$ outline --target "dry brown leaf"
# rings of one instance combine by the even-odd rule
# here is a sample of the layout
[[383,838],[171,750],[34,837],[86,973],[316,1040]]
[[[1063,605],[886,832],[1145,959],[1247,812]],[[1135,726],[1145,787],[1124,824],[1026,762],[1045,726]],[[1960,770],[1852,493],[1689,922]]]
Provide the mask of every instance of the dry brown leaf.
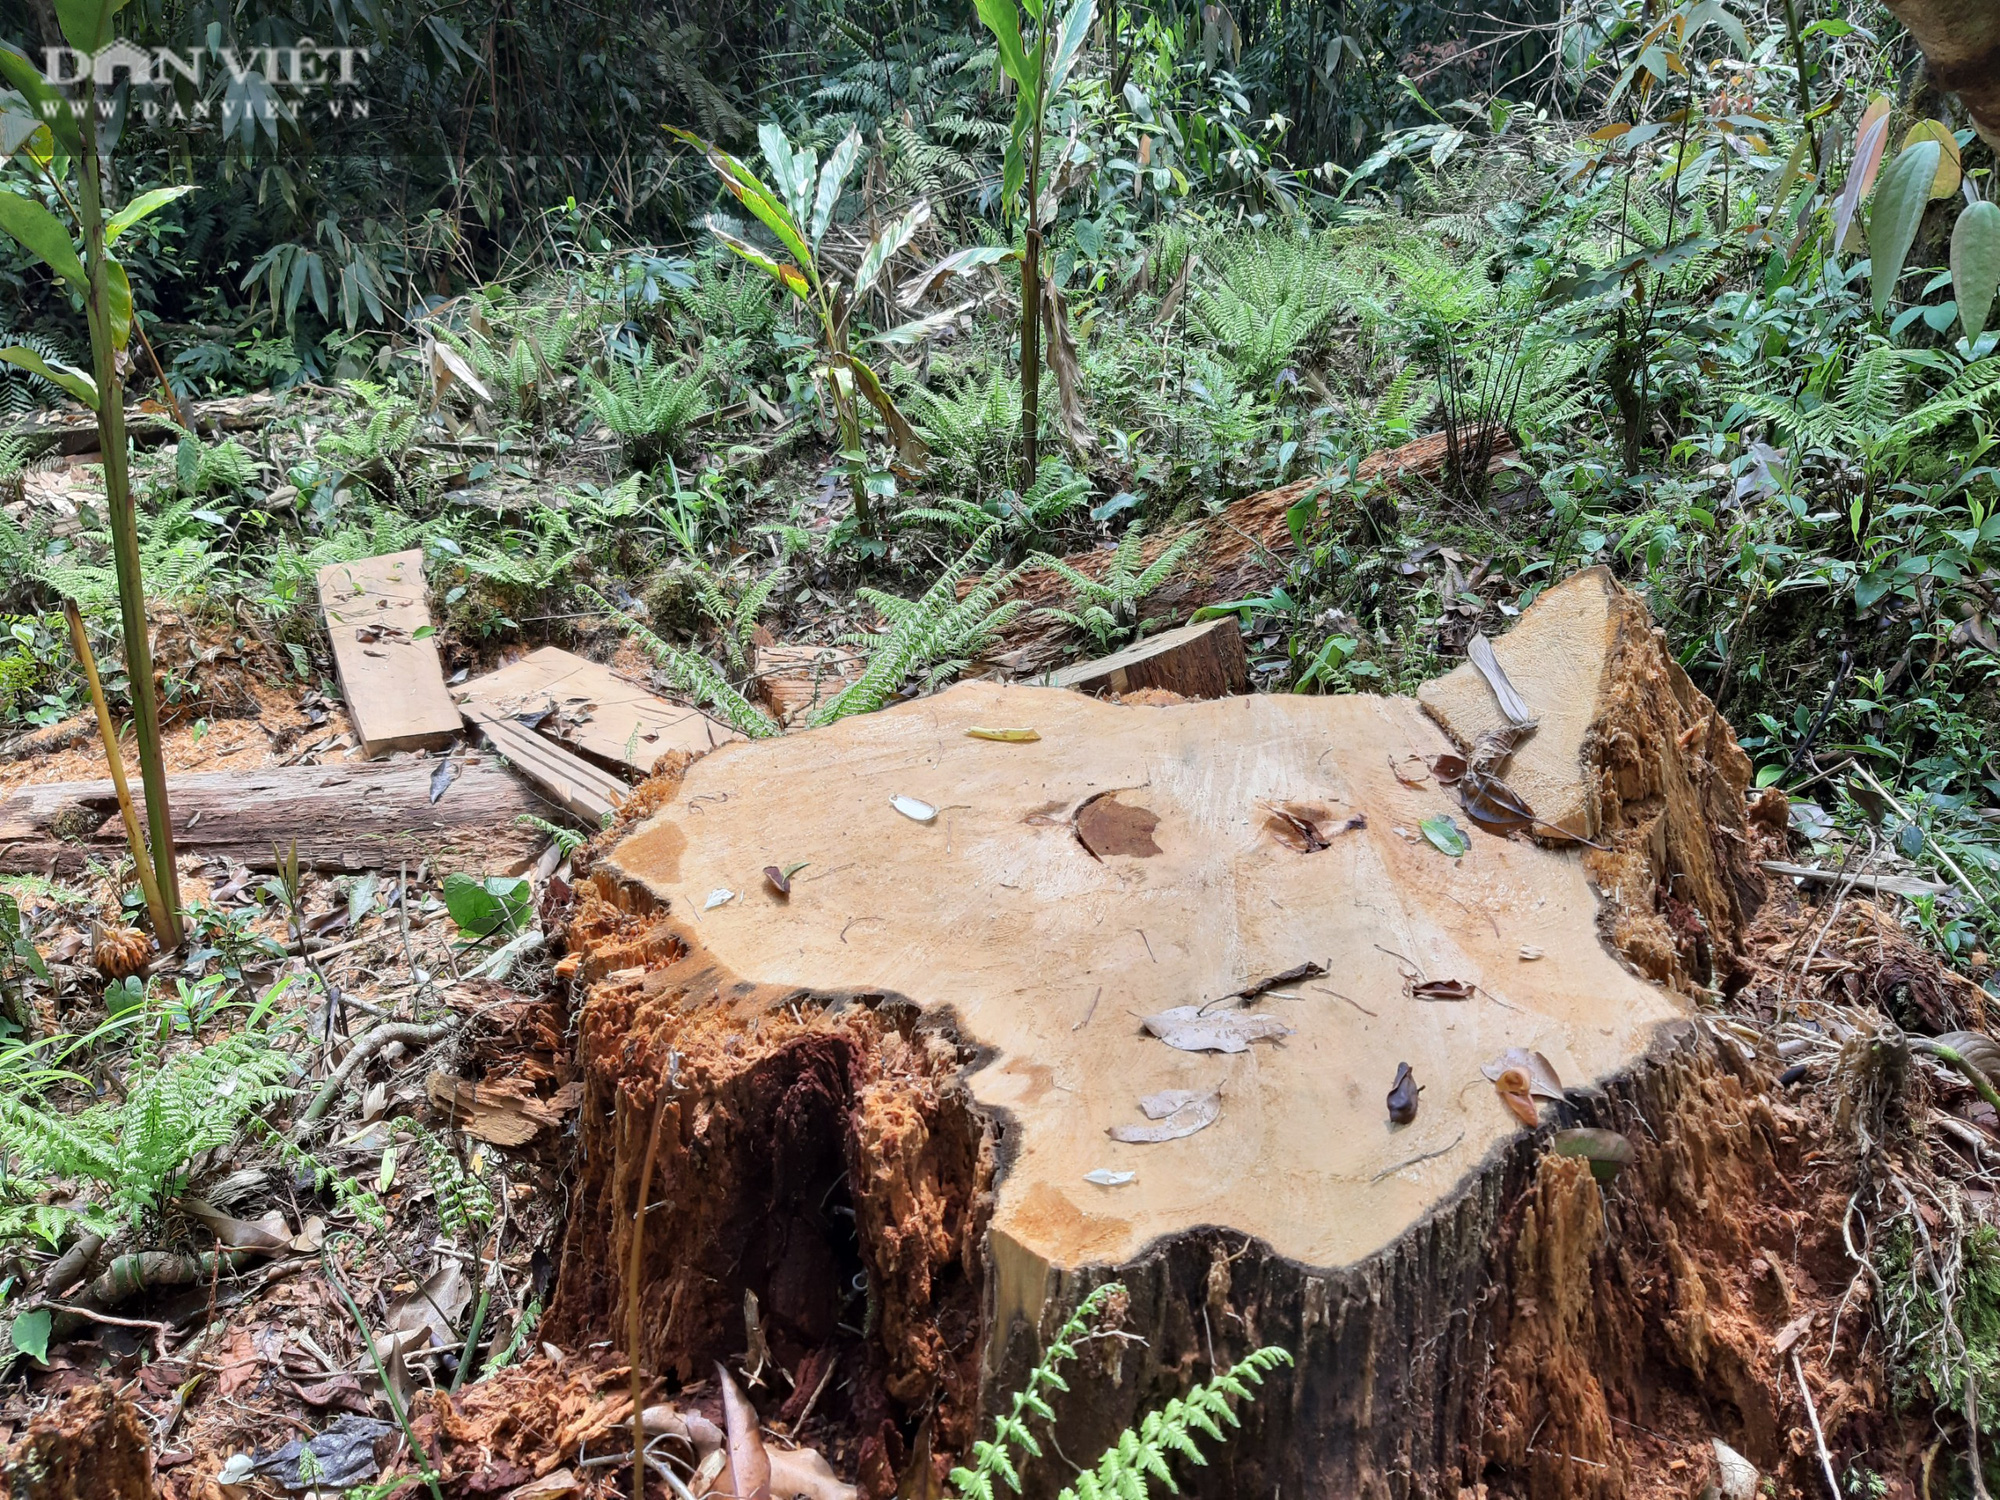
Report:
[[1519,1069],[1527,1078],[1530,1093],[1556,1101],[1563,1097],[1563,1086],[1554,1067],[1545,1054],[1514,1046],[1482,1066],[1482,1075],[1497,1083],[1506,1070]]
[[1391,757],[1389,763],[1393,774],[1405,785],[1414,787],[1422,785],[1431,777],[1423,758],[1413,753],[1402,757]]
[[223,1213],[200,1198],[180,1199],[179,1206],[184,1213],[201,1223],[227,1248],[277,1253],[292,1249],[293,1237],[280,1212],[275,1211],[256,1222],[241,1220]]
[[1145,1018],[1142,1024],[1146,1030],[1177,1050],[1235,1053],[1246,1051],[1252,1041],[1263,1039],[1276,1040],[1292,1034],[1294,1029],[1274,1016],[1230,1011],[1204,1016],[1197,1005],[1173,1008]]
[[1447,785],[1455,784],[1466,772],[1467,763],[1464,757],[1451,753],[1434,756],[1429,763],[1430,770],[1440,783]]
[[1451,979],[1441,979],[1415,983],[1410,986],[1411,997],[1419,1000],[1460,1002],[1470,1000],[1476,992],[1477,986],[1464,981]]
[[1082,404],[1077,346],[1070,331],[1067,307],[1053,280],[1044,277],[1040,283],[1046,361],[1057,382],[1059,413],[1067,440],[1080,453],[1088,453],[1094,444]]
[[770,1449],[770,1494],[774,1500],[858,1500],[859,1489],[840,1480],[826,1460],[816,1449],[806,1447],[792,1450]]
[[1521,1068],[1508,1068],[1495,1081],[1496,1090],[1501,1101],[1523,1124],[1532,1128],[1539,1125],[1539,1115],[1531,1094],[1528,1073]]
[[1190,1136],[1215,1122],[1220,1113],[1220,1096],[1215,1090],[1203,1093],[1175,1090],[1149,1096],[1141,1100],[1142,1111],[1155,1123],[1148,1125],[1116,1125],[1106,1129],[1111,1138],[1127,1143],[1160,1143]]
[[735,1500],[772,1500],[772,1463],[762,1438],[757,1415],[726,1368],[718,1361],[716,1368],[721,1387],[725,1418],[726,1489]]
[[1483,634],[1475,634],[1467,646],[1467,656],[1488,684],[1503,714],[1516,725],[1529,726],[1535,724],[1535,716],[1515,689],[1495,656],[1491,643]]

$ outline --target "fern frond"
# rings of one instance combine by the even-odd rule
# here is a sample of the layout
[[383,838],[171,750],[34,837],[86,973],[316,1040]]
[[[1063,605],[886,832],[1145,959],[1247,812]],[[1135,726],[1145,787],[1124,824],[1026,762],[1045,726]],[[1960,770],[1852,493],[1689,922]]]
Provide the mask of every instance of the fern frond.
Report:
[[586,585],[579,585],[579,592],[600,609],[620,621],[659,666],[676,689],[713,711],[747,737],[760,738],[781,734],[780,727],[735,689],[712,663],[697,654],[669,644],[627,613]]

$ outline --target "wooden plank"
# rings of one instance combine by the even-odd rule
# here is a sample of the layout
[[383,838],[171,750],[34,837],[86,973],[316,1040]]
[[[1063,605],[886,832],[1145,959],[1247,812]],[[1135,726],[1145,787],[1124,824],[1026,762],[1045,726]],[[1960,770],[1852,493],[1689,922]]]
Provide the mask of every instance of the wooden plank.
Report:
[[[273,845],[286,850],[296,838],[302,866],[332,872],[396,868],[400,862],[483,874],[516,873],[533,861],[543,836],[515,820],[524,813],[547,815],[551,808],[525,782],[490,757],[469,759],[435,804],[429,798],[436,761],[360,762],[173,776],[168,780],[176,844],[181,852],[223,856],[256,869],[275,869]],[[108,861],[125,855],[126,845],[110,781],[27,784],[0,801],[0,874],[74,874],[90,859]]]
[[1215,620],[1179,628],[1147,639],[1104,658],[1082,663],[1051,674],[1047,684],[1095,694],[1107,691],[1123,693],[1145,688],[1166,690],[1187,698],[1213,699],[1248,690],[1247,659],[1235,618],[1226,616]]
[[510,716],[484,711],[468,711],[466,717],[488,744],[542,792],[594,830],[602,827],[629,789],[618,778],[531,731]]
[[434,640],[416,635],[431,625],[421,548],[319,569],[317,579],[321,608],[329,632],[346,707],[365,754],[371,758],[394,750],[447,747],[459,731],[459,713],[448,692]]
[[667,701],[608,667],[555,647],[545,647],[506,667],[473,679],[453,693],[469,718],[513,717],[553,710],[535,729],[576,751],[644,777],[662,754],[674,751],[701,753],[741,736],[729,726],[692,707]]

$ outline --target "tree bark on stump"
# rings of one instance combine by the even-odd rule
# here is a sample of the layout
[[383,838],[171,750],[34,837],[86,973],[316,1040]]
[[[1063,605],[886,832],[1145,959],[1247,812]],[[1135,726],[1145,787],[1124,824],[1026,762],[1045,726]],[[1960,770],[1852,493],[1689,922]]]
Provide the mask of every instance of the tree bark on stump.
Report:
[[[923,1425],[939,1468],[969,1447],[1082,1295],[1109,1278],[1128,1286],[1127,1340],[1092,1341],[1061,1404],[1060,1451],[1083,1463],[1153,1406],[1262,1343],[1294,1352],[1207,1467],[1176,1470],[1195,1494],[1447,1495],[1500,1476],[1535,1494],[1615,1494],[1626,1466],[1610,1426],[1647,1406],[1616,1382],[1679,1346],[1646,1333],[1665,1313],[1623,1285],[1655,1284],[1603,1226],[1647,1224],[1656,1250],[1711,1182],[1738,1191],[1772,1169],[1772,1127],[1736,1085],[1734,1136],[1685,1125],[1688,1099],[1714,1113],[1718,1067],[1679,994],[1722,975],[1763,885],[1744,835],[1742,753],[1623,590],[1595,576],[1579,582],[1608,622],[1598,637],[1566,633],[1599,712],[1549,724],[1553,762],[1602,780],[1591,869],[1621,876],[1602,909],[1579,855],[1475,830],[1463,859],[1443,853],[1420,827],[1464,810],[1418,766],[1453,743],[1408,699],[1248,697],[1149,710],[1047,690],[977,684],[805,736],[725,747],[695,764],[585,881],[568,935],[580,984],[584,1156],[550,1328],[557,1339],[619,1337],[627,1297],[640,1301],[646,1368],[684,1383],[765,1348],[786,1377],[752,1392],[767,1420],[794,1423],[830,1376],[815,1412],[850,1441],[813,1437],[874,1497],[896,1493]],[[1278,1016],[1292,1034],[1223,1055],[1171,1049],[1139,1020],[1184,1005],[1213,1017]],[[1524,1131],[1480,1068],[1510,1045],[1546,1052],[1571,1087]],[[1165,1087],[1221,1090],[1221,1118],[1181,1140],[1127,1145],[1106,1130],[1139,1121],[1138,1098]],[[1635,1143],[1630,1206],[1544,1147],[1557,1125],[1620,1129]],[[1401,1059],[1427,1088],[1414,1125],[1392,1127],[1381,1102]],[[622,1284],[642,1161],[655,1156],[638,1286]],[[1054,1493],[1069,1469],[1045,1460],[1027,1473],[1030,1493]],[[1593,1285],[1621,1296],[1639,1331],[1593,1308]],[[967,735],[991,727],[1036,728],[1032,745]],[[1442,979],[1473,987],[1461,1001],[1424,997]],[[1697,899],[1672,894],[1696,873],[1716,877]],[[1093,1184],[1098,1167],[1138,1174],[1123,1187]]]

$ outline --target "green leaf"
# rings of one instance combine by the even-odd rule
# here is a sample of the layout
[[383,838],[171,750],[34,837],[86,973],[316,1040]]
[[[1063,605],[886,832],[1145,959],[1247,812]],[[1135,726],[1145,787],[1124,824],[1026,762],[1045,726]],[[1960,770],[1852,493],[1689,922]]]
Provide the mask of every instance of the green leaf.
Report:
[[707,226],[712,234],[735,254],[764,271],[802,301],[809,299],[810,288],[805,276],[795,265],[779,262],[754,246],[723,229],[712,218]]
[[114,348],[123,351],[129,343],[132,318],[132,292],[128,274],[120,261],[107,254],[104,261],[106,280],[108,322]]
[[11,1342],[14,1349],[42,1363],[46,1363],[47,1347],[52,1327],[52,1313],[45,1307],[16,1314],[11,1323]]
[[0,192],[0,228],[33,253],[81,294],[88,293],[88,280],[67,228],[39,202],[17,193]]
[[732,155],[684,130],[668,126],[669,133],[699,148],[723,182],[725,188],[771,231],[799,264],[809,266],[812,258],[798,224],[786,206],[750,168]]
[[1074,0],[1062,26],[1055,55],[1050,66],[1046,97],[1052,98],[1061,90],[1083,47],[1094,13],[1094,0]]
[[767,121],[759,126],[758,137],[766,161],[795,223],[804,223],[808,218],[817,171],[816,153],[810,149],[795,150],[781,127],[774,122]]
[[866,248],[858,265],[851,296],[857,302],[873,285],[888,262],[907,245],[930,216],[930,206],[927,200],[920,198],[910,209],[887,225]]
[[95,52],[108,45],[112,38],[113,19],[126,0],[55,0],[55,8],[61,29],[70,46],[81,52]]
[[455,872],[443,881],[443,894],[448,913],[466,936],[474,939],[483,938],[503,929],[510,934],[522,930],[531,907],[532,891],[530,882],[526,878],[492,877],[482,880]]
[[93,411],[98,410],[98,397],[94,381],[89,375],[68,365],[50,365],[34,350],[19,346],[0,348],[0,361],[6,361],[50,381],[75,396]]
[[1952,235],[1949,261],[1955,300],[1968,343],[1976,341],[1985,329],[2000,282],[2000,205],[1985,200],[1967,207],[1959,216]]
[[1420,829],[1429,842],[1443,852],[1455,858],[1462,856],[1470,850],[1470,842],[1466,834],[1449,814],[1436,814],[1421,821]]
[[1025,91],[1033,92],[1028,60],[1022,41],[1018,13],[1013,0],[975,0],[975,8],[981,20],[993,34],[997,42],[1001,66],[1006,75]]
[[172,187],[152,189],[138,196],[113,215],[106,223],[105,236],[107,247],[114,246],[124,232],[168,204],[194,190],[190,184]]
[[[13,45],[0,43],[0,75],[28,101],[36,116],[44,122],[67,150],[74,152],[81,147],[76,117],[66,98],[48,85],[37,66]],[[35,149],[31,137],[28,149]]]
[[1904,262],[1929,198],[1930,187],[1938,170],[1940,148],[1936,139],[1924,139],[1902,150],[1884,173],[1876,191],[1869,224],[1873,312],[1878,319],[1884,315],[1890,296],[1902,274]]
[[840,195],[860,156],[861,139],[857,130],[851,129],[835,148],[820,176],[810,228],[811,243],[816,249],[829,227]]

